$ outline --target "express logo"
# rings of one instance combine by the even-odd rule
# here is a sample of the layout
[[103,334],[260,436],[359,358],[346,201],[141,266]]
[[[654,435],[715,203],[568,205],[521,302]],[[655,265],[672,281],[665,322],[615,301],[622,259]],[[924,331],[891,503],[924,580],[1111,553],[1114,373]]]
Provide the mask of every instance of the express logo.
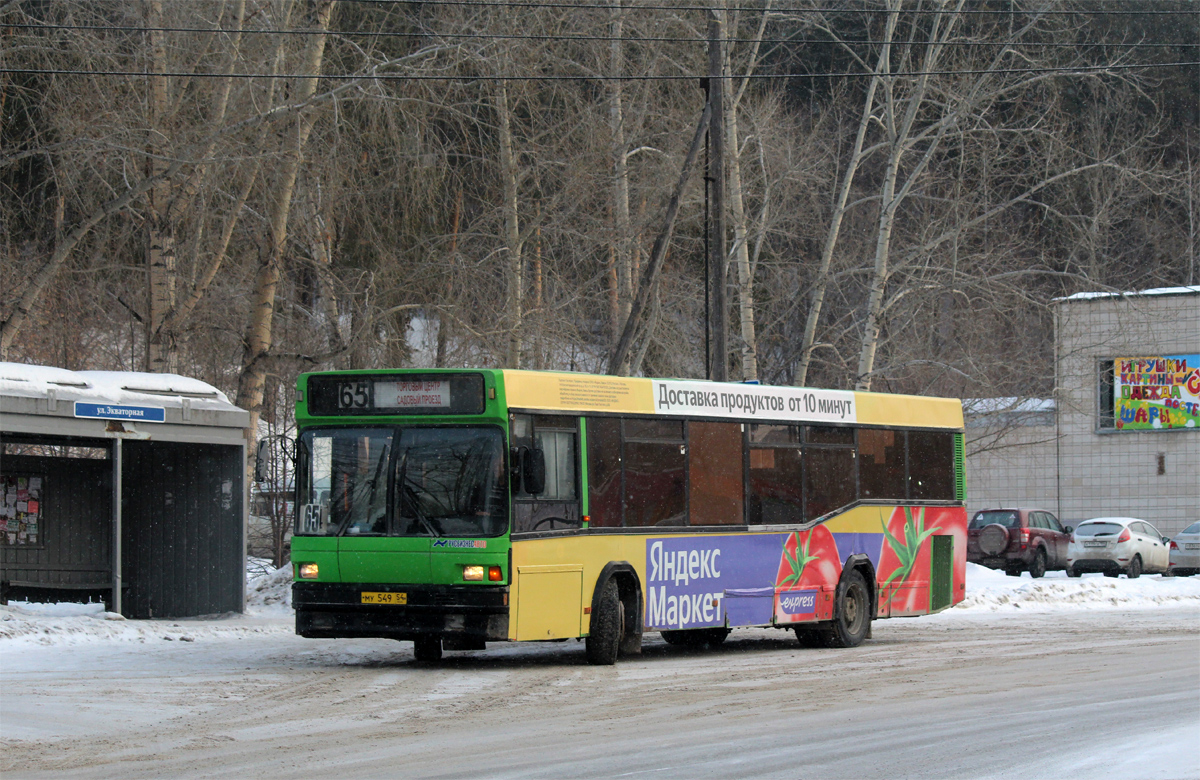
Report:
[[817,591],[792,591],[779,594],[779,601],[780,607],[784,613],[790,615],[811,614],[815,612],[815,608]]
[[486,549],[487,545],[486,540],[453,540],[439,539],[434,541],[432,546],[435,548],[455,548],[478,549]]

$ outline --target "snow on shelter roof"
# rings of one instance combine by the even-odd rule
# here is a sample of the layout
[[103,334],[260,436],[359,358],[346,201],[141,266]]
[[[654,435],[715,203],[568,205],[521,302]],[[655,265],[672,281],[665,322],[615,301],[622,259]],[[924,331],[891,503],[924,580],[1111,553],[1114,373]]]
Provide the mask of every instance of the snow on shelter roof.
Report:
[[54,367],[5,362],[0,364],[0,394],[44,397],[48,389],[68,390],[80,396],[77,400],[93,399],[112,402],[124,402],[147,401],[146,396],[152,396],[163,402],[163,396],[175,396],[209,400],[231,406],[227,396],[213,386],[199,380],[174,374],[161,374],[133,372],[93,371],[75,371]]
[[1096,292],[1081,292],[1065,297],[1053,298],[1053,302],[1079,301],[1125,297],[1131,297],[1175,295],[1200,294],[1200,285],[1155,288],[1138,291]]
[[964,414],[1023,413],[1054,412],[1056,408],[1055,399],[1010,397],[962,399]]
[[156,407],[168,410],[167,421],[226,427],[245,427],[248,414],[231,403],[228,397],[214,386],[196,379],[174,374],[102,371],[75,371],[54,367],[0,361],[0,396],[5,417],[16,415],[45,415],[74,417],[74,402]]

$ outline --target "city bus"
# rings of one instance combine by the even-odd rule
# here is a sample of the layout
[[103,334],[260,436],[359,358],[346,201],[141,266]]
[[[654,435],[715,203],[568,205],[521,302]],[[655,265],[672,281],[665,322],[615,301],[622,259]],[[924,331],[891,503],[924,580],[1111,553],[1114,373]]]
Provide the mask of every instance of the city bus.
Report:
[[935,613],[964,599],[966,520],[962,410],[954,399],[791,387],[513,370],[408,369],[324,372],[301,375],[297,389],[297,497],[292,548],[296,632],[314,638],[382,637],[412,642],[417,661],[436,662],[445,650],[477,650],[494,641],[583,640],[588,662],[603,665],[640,652],[645,632],[658,632],[669,645],[718,645],[736,627],[792,629],[802,644],[853,648],[870,636],[872,620]]

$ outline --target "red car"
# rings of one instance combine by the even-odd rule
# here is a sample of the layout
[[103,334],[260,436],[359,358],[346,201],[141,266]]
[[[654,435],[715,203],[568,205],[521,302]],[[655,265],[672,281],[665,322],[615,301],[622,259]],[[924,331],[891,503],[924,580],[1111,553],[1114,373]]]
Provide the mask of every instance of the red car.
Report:
[[1067,566],[1068,545],[1072,528],[1068,526],[1064,528],[1052,513],[1038,508],[1017,508],[1013,509],[988,509],[977,512],[968,524],[967,560],[994,569],[1004,569],[1009,576],[1019,576],[1022,571],[1029,571],[1032,577],[1039,578],[1048,570],[1065,570]]

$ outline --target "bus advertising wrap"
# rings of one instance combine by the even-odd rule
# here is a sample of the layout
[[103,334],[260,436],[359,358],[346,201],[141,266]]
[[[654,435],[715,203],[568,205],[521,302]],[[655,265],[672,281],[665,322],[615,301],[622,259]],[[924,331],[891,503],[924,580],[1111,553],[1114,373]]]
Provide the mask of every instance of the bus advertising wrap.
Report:
[[[929,611],[931,564],[928,541],[936,534],[962,537],[965,514],[961,508],[929,507],[914,510],[899,507],[887,510],[874,509],[878,532],[836,532],[822,524],[805,531],[729,536],[696,536],[652,537],[646,540],[646,628],[652,630],[785,624],[830,619],[833,586],[840,579],[844,562],[854,555],[865,555],[876,572],[881,589],[878,600],[880,614],[922,614]],[[763,575],[776,567],[774,582]]]
[[1180,428],[1196,428],[1200,423],[1200,354],[1144,357],[1116,358],[1114,362],[1114,407],[1116,428],[1122,430],[1158,430]]
[[653,380],[655,413],[666,414],[724,418],[845,423],[857,423],[855,393],[847,391],[772,386],[719,384],[708,382],[668,381]]

